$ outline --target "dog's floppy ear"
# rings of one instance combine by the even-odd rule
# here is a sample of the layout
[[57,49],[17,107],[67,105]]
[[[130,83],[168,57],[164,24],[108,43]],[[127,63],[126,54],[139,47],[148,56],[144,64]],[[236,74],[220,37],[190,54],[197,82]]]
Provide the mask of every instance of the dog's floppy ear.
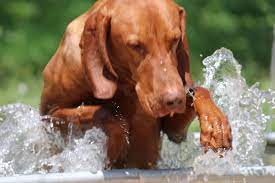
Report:
[[181,35],[181,39],[178,46],[177,51],[178,69],[184,84],[188,87],[193,87],[194,84],[191,78],[190,69],[190,61],[189,50],[186,33],[186,13],[184,9],[180,7],[180,21]]
[[[99,12],[90,16],[86,21],[80,44],[81,50],[81,56],[83,67],[85,71],[86,76],[93,93],[94,97],[100,99],[109,99],[113,97],[117,89],[117,85],[115,81],[118,77],[111,64],[108,53],[107,46],[107,35],[110,29],[110,25],[111,17],[107,15],[103,15],[103,14]],[[106,69],[110,77],[106,78],[106,74],[104,69]]]

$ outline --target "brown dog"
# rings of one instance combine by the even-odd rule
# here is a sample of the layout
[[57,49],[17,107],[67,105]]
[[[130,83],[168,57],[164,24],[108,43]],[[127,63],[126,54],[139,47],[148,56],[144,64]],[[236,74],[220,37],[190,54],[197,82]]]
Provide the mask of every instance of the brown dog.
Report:
[[[109,166],[117,168],[154,168],[159,157],[160,139],[160,130],[164,131],[172,141],[179,143],[185,138],[189,124],[195,117],[197,112],[201,125],[201,143],[207,148],[217,149],[222,148],[229,149],[231,145],[231,131],[228,121],[221,111],[215,106],[207,90],[199,87],[195,88],[195,100],[186,94],[186,88],[193,88],[193,83],[190,76],[189,65],[189,53],[185,31],[185,11],[171,0],[143,0],[139,1],[125,0],[99,0],[89,11],[77,18],[68,26],[62,41],[57,51],[44,70],[44,87],[41,99],[41,114],[59,118],[68,122],[74,122],[80,128],[84,130],[95,126],[103,129],[109,138],[107,144],[108,150]],[[66,134],[66,125],[59,125],[62,132]]]

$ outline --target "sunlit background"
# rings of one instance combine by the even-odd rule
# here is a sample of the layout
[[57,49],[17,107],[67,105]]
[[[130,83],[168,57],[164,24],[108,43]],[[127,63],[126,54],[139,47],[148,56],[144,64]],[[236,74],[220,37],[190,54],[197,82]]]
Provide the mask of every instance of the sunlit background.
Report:
[[[0,105],[17,102],[21,102],[38,107],[42,83],[41,73],[58,46],[59,42],[68,23],[76,17],[86,11],[96,1],[92,0],[35,0],[0,0]],[[275,23],[275,0],[210,0],[177,0],[178,3],[185,7],[188,14],[187,25],[188,39],[191,52],[191,65],[194,78],[198,81],[202,79],[202,66],[201,62],[203,58],[211,54],[217,49],[221,47],[225,47],[233,51],[234,55],[243,66],[243,74],[250,85],[258,81],[264,89],[270,87],[271,82],[270,75],[271,55],[273,36],[273,26]]]

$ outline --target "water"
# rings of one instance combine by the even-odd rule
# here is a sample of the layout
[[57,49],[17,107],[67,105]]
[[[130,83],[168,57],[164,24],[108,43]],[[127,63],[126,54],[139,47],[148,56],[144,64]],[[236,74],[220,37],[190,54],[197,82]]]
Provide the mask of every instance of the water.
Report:
[[65,145],[59,132],[54,129],[51,124],[43,122],[42,119],[37,110],[29,106],[21,104],[12,104],[0,108],[0,175],[5,176],[20,174],[45,173],[52,172],[66,172],[83,171],[87,170],[92,171],[96,171],[102,169],[106,161],[106,152],[105,148],[106,136],[100,129],[93,129],[86,132],[85,136],[79,139],[75,138]]
[[[223,48],[218,50],[211,56],[203,60],[205,79],[204,86],[210,89],[217,104],[225,113],[228,117],[232,127],[233,139],[233,150],[225,154],[224,158],[219,158],[219,156],[211,151],[205,154],[203,153],[199,143],[192,134],[188,134],[187,141],[178,145],[169,141],[166,135],[162,135],[162,143],[161,158],[158,163],[159,168],[170,168],[193,167],[192,175],[207,174],[214,174],[221,175],[235,173],[259,173],[245,167],[258,166],[263,166],[263,157],[265,146],[264,133],[272,116],[263,113],[262,104],[267,103],[275,109],[275,92],[271,90],[265,91],[261,91],[258,84],[248,87],[245,80],[241,75],[241,67],[229,50]],[[5,176],[19,174],[29,174],[38,173],[61,172],[92,171],[102,170],[107,162],[106,157],[106,142],[107,138],[103,132],[99,129],[91,129],[82,137],[71,135],[69,143],[65,144],[57,130],[53,128],[51,124],[43,122],[42,118],[39,114],[37,110],[29,106],[21,104],[13,104],[0,107],[0,175]]]
[[263,113],[263,104],[268,103],[274,110],[275,106],[275,91],[269,90],[265,91],[259,90],[259,82],[249,88],[245,80],[241,75],[241,66],[234,57],[231,51],[224,48],[221,48],[212,55],[204,59],[203,63],[205,67],[204,72],[204,76],[205,80],[203,85],[210,90],[216,103],[228,117],[230,123],[232,128],[233,142],[233,150],[226,153],[224,158],[219,158],[218,155],[211,151],[205,154],[203,153],[199,143],[197,142],[192,142],[192,137],[190,137],[189,142],[185,142],[178,146],[168,141],[165,135],[163,139],[163,147],[170,147],[162,149],[161,153],[162,157],[160,164],[163,167],[169,167],[178,168],[186,165],[186,162],[194,168],[194,174],[214,174],[219,175],[241,173],[244,167],[257,166],[263,166],[263,157],[266,144],[264,134],[268,126],[272,116]]

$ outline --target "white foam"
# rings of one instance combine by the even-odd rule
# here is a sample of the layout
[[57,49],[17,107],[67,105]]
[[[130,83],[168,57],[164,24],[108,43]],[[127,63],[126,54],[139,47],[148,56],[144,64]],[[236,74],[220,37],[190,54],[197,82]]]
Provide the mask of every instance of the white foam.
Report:
[[87,170],[92,171],[103,170],[106,158],[106,152],[105,148],[106,138],[105,134],[99,129],[92,129],[86,132],[85,137],[78,139],[74,137],[73,141],[66,146],[58,131],[54,130],[50,124],[42,121],[42,119],[37,110],[36,110],[29,106],[21,104],[12,104],[0,108],[0,154],[0,175],[5,176],[17,174],[48,173],[46,172],[62,172],[83,171]]

